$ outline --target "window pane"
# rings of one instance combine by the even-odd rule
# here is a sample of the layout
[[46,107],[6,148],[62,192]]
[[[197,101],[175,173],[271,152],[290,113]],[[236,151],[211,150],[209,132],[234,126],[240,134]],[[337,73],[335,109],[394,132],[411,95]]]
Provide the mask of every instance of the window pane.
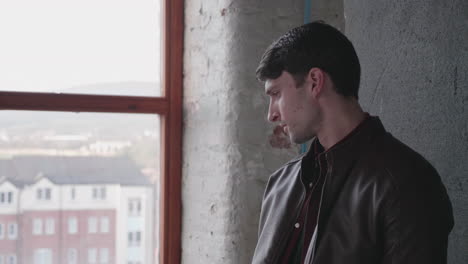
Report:
[[160,96],[160,34],[160,0],[141,0],[137,1],[127,0],[89,0],[71,1],[49,0],[22,0],[20,1],[0,1],[0,34],[2,38],[0,45],[0,90],[101,94]]
[[[56,264],[73,262],[73,256],[77,256],[76,263],[88,263],[88,256],[96,263],[114,263],[118,260],[153,264],[157,263],[158,223],[159,141],[159,119],[158,115],[77,113],[10,111],[0,111],[0,172],[6,179],[0,183],[0,193],[12,193],[12,202],[3,204],[0,209],[0,223],[4,223],[0,233],[5,237],[0,243],[8,243],[7,247],[18,253],[17,257],[23,263],[46,263],[51,256]],[[132,241],[128,243],[128,234],[132,234]],[[68,249],[77,249],[71,254]],[[9,226],[10,222],[18,225]],[[133,209],[129,210],[131,203]]]

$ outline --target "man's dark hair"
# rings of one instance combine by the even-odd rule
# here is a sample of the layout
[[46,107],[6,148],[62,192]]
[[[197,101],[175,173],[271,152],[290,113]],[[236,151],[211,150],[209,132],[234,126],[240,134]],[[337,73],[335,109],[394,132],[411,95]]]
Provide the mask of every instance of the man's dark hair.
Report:
[[293,75],[297,86],[302,85],[308,72],[315,67],[319,68],[327,73],[334,84],[336,92],[344,96],[350,96],[358,98],[358,94],[360,79],[360,66],[358,58],[354,48],[352,44],[345,35],[333,27],[321,21],[317,21],[292,29],[273,43],[268,48],[263,55],[259,65],[256,71],[257,78],[262,81],[269,79],[276,79],[285,71]]

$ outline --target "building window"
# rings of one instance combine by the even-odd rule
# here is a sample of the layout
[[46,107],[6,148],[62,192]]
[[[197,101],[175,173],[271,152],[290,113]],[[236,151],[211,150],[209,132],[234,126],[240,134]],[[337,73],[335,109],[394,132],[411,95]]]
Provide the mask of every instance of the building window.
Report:
[[105,264],[109,262],[109,250],[107,248],[104,248],[100,249],[100,255],[99,253],[100,259],[100,263]]
[[109,231],[109,218],[107,217],[101,217],[100,222],[100,228],[102,233],[108,233]]
[[49,235],[54,234],[55,232],[55,220],[52,218],[48,218],[47,220],[46,218],[45,227],[45,233]]
[[92,190],[92,198],[95,200],[105,200],[106,198],[106,187],[93,187]]
[[73,248],[69,248],[68,251],[67,257],[68,261],[68,264],[77,264],[77,249]]
[[88,233],[97,233],[97,218],[95,217],[89,217],[88,220]]
[[36,196],[37,200],[51,200],[51,188],[38,188],[36,192]]
[[4,264],[4,256],[2,255],[0,255],[0,264]]
[[42,233],[42,219],[36,218],[33,221],[33,234],[36,235],[41,235]]
[[17,230],[18,228],[17,223],[9,223],[8,228],[8,238],[12,240],[16,239],[17,237],[18,230]]
[[13,201],[13,193],[12,192],[8,192],[8,200],[7,198],[8,202],[8,203],[12,203]]
[[51,189],[49,188],[45,188],[45,200],[51,200]]
[[4,237],[4,224],[0,223],[0,239],[3,239]]
[[142,207],[141,203],[141,199],[137,198],[131,198],[133,199],[129,199],[128,204],[128,214],[131,216],[141,216],[141,211]]
[[97,261],[97,249],[93,248],[89,248],[91,249],[88,249],[88,263],[96,263]]
[[71,234],[76,234],[78,231],[78,227],[77,218],[75,217],[71,217],[69,218],[68,219],[68,233]]
[[75,200],[76,196],[76,189],[73,187],[71,190],[70,196],[71,194],[71,200]]
[[133,247],[137,247],[141,245],[141,232],[139,231],[132,231],[128,232],[128,246]]
[[16,255],[10,255],[8,258],[8,264],[15,264],[17,263],[17,259]]
[[51,249],[45,248],[42,248],[34,250],[34,264],[52,264],[52,253]]

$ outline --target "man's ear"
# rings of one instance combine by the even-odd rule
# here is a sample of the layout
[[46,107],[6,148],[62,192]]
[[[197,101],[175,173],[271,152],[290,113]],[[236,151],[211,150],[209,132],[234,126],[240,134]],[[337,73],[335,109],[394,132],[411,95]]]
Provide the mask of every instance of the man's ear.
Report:
[[324,86],[325,73],[319,68],[314,67],[316,68],[311,68],[308,74],[307,78],[310,83],[310,87],[311,89],[312,95],[314,98],[318,98],[323,92]]

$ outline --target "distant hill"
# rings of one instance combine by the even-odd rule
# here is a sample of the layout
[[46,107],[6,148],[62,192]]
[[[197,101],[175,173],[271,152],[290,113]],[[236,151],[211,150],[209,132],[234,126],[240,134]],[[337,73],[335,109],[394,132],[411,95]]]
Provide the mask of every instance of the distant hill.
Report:
[[66,93],[72,93],[93,94],[106,95],[104,94],[113,95],[140,96],[160,96],[160,83],[150,82],[144,82],[126,81],[128,82],[108,83],[103,83],[82,85],[64,89],[57,92]]
[[[29,134],[40,131],[49,130],[54,130],[59,133],[75,133],[92,132],[102,138],[118,138],[132,136],[142,133],[145,129],[152,130],[158,130],[156,115],[132,114],[82,113],[56,112],[38,111],[34,112],[26,111],[0,111],[0,130],[6,130],[10,134]],[[155,96],[159,87],[159,83],[143,82],[121,82],[119,83],[108,83],[90,84],[63,89],[59,92],[68,93],[97,94],[125,95],[142,96]]]

